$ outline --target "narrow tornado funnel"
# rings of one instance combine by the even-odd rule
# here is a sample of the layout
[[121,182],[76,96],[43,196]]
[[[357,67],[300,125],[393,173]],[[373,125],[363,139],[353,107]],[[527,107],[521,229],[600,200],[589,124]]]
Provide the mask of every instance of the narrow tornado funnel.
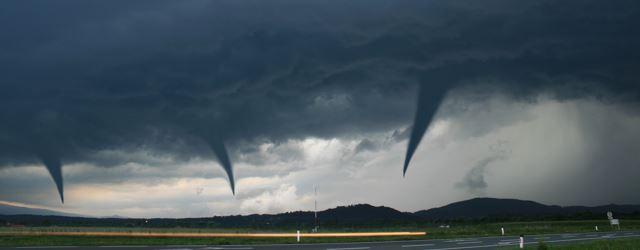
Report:
[[56,185],[62,203],[64,203],[63,177],[62,176],[62,164],[60,158],[54,153],[49,152],[47,153],[41,153],[37,155],[41,161],[45,166],[49,172]]
[[427,86],[421,85],[419,91],[417,107],[410,137],[407,149],[403,170],[403,176],[405,176],[410,162],[425,133],[427,130],[435,114],[439,107],[445,93],[441,88],[428,88]]
[[222,140],[209,140],[208,143],[211,148],[216,156],[219,162],[222,166],[227,174],[230,185],[233,195],[235,195],[235,183],[232,165],[228,156],[227,150]]

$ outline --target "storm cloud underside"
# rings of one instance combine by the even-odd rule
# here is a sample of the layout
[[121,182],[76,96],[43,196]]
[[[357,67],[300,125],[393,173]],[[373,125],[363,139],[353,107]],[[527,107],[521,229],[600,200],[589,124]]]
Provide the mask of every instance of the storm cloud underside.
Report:
[[542,92],[552,92],[558,100],[593,96],[637,107],[640,48],[640,36],[636,30],[640,19],[640,4],[635,1],[540,1],[525,3],[496,0],[490,1],[412,1],[405,2],[357,1],[345,3],[314,1],[302,3],[294,1],[181,1],[138,1],[131,3],[72,1],[45,3],[6,2],[0,13],[0,27],[4,30],[0,44],[0,166],[20,166],[37,163],[47,167],[64,202],[62,164],[87,163],[103,167],[110,167],[133,161],[127,158],[106,159],[94,156],[106,150],[144,150],[178,159],[209,158],[214,155],[228,177],[231,190],[236,193],[232,162],[237,147],[260,140],[280,141],[309,137],[328,138],[355,133],[381,131],[400,126],[413,124],[402,169],[405,173],[440,104],[449,91],[470,85],[496,88],[523,101]]

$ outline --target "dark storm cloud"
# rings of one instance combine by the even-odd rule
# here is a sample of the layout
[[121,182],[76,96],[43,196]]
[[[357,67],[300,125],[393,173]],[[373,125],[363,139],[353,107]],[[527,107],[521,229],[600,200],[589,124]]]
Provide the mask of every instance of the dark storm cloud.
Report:
[[637,31],[640,5],[635,1],[576,1],[540,1],[524,3],[509,1],[410,1],[402,2],[370,1],[331,2],[317,1],[185,1],[177,2],[139,1],[132,3],[69,1],[62,3],[4,2],[0,16],[0,88],[0,165],[17,165],[40,162],[48,167],[62,194],[61,164],[87,162],[102,166],[118,165],[120,159],[91,157],[104,150],[146,150],[179,158],[216,156],[228,175],[233,188],[233,171],[227,148],[260,139],[279,141],[310,136],[331,137],[344,134],[383,130],[406,124],[415,116],[404,166],[405,171],[442,98],[455,87],[488,79],[515,96],[524,98],[541,90],[553,89],[561,99],[601,93],[636,101],[640,38]]

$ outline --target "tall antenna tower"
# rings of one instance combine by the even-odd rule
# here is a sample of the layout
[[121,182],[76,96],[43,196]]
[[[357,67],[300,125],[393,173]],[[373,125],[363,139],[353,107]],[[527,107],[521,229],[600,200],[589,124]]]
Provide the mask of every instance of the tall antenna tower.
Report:
[[319,226],[318,216],[317,207],[317,185],[314,185],[314,210],[315,222],[315,226],[314,231],[317,232],[318,232]]

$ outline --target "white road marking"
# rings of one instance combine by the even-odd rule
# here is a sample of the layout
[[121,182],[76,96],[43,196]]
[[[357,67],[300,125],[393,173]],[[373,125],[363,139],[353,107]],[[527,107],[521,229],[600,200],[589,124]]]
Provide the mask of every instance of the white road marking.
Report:
[[494,247],[498,247],[502,245],[493,244],[492,245],[488,245],[470,246],[453,247],[443,248],[439,248],[427,249],[430,250],[448,250],[465,249],[481,248]]
[[253,249],[253,247],[206,247],[201,249],[206,249],[221,250],[225,249],[230,250],[244,250]]
[[225,249],[230,250],[245,250],[254,249],[251,247],[207,247],[202,249],[208,249],[221,250]]
[[[548,241],[548,243],[559,242],[577,241],[593,240],[600,239],[600,237],[594,237],[592,238],[582,238],[574,239],[556,240]],[[624,238],[633,237],[635,236],[610,236],[610,238]],[[529,244],[531,244],[530,242]]]
[[131,246],[98,246],[101,248],[141,248],[148,247],[150,246],[138,245],[133,245]]
[[475,244],[482,243],[482,241],[466,241],[462,242],[458,242],[455,244]]
[[405,248],[418,247],[434,246],[434,244],[417,244],[415,245],[402,245],[401,247]]
[[167,245],[162,247],[171,248],[185,248],[202,247],[206,247],[206,245]]
[[353,247],[351,248],[329,248],[326,250],[357,250],[366,249],[370,249],[370,247]]
[[45,248],[77,248],[77,246],[31,246],[27,247],[17,247],[15,248],[24,249],[29,249],[36,248],[40,249]]
[[471,238],[467,239],[462,239],[448,240],[443,242],[450,243],[462,242],[467,241],[474,241],[478,240],[474,238]]

